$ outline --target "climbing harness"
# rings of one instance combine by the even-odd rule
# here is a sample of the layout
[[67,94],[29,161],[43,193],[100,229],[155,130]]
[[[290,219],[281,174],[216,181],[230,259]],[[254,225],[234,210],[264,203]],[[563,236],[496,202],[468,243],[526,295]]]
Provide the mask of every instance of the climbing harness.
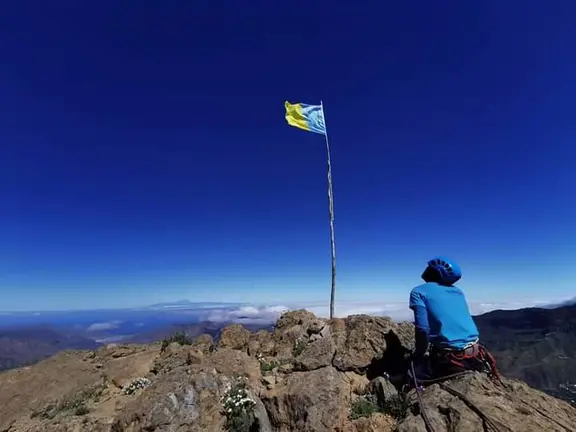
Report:
[[475,343],[469,345],[463,349],[458,351],[449,349],[443,350],[442,357],[450,364],[462,369],[468,369],[464,363],[466,360],[475,360],[484,365],[487,372],[491,379],[499,384],[503,384],[501,377],[497,369],[496,361],[492,354],[481,344],[476,341]]

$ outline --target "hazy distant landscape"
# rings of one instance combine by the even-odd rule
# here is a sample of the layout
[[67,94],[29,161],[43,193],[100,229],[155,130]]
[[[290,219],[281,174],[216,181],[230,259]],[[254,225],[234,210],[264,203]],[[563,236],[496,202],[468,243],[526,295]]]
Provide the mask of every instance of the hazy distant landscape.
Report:
[[270,327],[280,313],[276,309],[248,307],[233,303],[195,303],[187,301],[157,304],[138,309],[42,312],[0,312],[0,371],[33,363],[66,349],[94,349],[102,345],[112,343],[148,343],[160,340],[178,331],[184,331],[192,338],[204,333],[217,337],[222,328],[233,322],[240,322],[252,331]]

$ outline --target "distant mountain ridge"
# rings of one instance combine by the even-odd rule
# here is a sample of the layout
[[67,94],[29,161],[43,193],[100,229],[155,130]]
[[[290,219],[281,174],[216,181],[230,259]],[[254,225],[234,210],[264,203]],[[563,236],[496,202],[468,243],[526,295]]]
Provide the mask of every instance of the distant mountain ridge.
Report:
[[[177,332],[184,332],[191,340],[203,334],[208,334],[217,341],[220,337],[222,330],[234,322],[226,321],[224,322],[207,322],[166,325],[153,330],[145,330],[141,333],[129,335],[111,336],[105,338],[98,334],[93,335],[89,337],[90,331],[80,332],[70,332],[65,329],[58,329],[47,326],[31,326],[0,329],[0,371],[32,364],[47,358],[63,350],[91,350],[110,343],[136,343],[140,344],[151,343],[162,340]],[[273,324],[249,324],[242,325],[252,333],[263,329],[271,331]]]
[[47,358],[61,351],[70,349],[81,350],[87,350],[96,349],[100,344],[88,338],[73,334],[69,334],[44,326],[34,326],[32,327],[27,327],[8,329],[0,329],[0,371],[34,363]]
[[[497,359],[499,368],[505,375],[519,379],[534,387],[556,396],[566,394],[566,386],[576,385],[576,304],[557,308],[529,308],[517,310],[494,311],[475,317],[483,341]],[[576,399],[576,395],[570,393],[570,397]]]

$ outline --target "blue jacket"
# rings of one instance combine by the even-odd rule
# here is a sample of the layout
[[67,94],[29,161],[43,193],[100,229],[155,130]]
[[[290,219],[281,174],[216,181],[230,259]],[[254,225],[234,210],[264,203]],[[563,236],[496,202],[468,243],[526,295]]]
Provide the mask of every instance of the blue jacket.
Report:
[[471,316],[466,299],[462,291],[457,286],[443,286],[436,283],[426,283],[414,288],[410,294],[410,307],[414,312],[416,331],[421,334],[426,341],[426,347],[418,347],[418,336],[417,340],[417,351],[427,348],[428,341],[439,349],[445,348],[458,349],[464,348],[468,344],[479,339],[479,333],[477,327]]

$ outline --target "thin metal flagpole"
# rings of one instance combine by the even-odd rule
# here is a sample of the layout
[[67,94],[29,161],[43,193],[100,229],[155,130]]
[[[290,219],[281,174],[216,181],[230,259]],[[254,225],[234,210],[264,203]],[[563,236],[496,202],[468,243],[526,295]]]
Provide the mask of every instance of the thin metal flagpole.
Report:
[[327,155],[327,177],[328,187],[329,209],[330,243],[331,241],[331,268],[332,272],[331,279],[330,316],[329,314],[331,320],[334,316],[334,306],[336,282],[336,264],[335,245],[334,222],[334,214],[333,195],[332,178],[331,159],[329,141],[327,130],[323,101],[320,101],[325,130],[325,139]]

